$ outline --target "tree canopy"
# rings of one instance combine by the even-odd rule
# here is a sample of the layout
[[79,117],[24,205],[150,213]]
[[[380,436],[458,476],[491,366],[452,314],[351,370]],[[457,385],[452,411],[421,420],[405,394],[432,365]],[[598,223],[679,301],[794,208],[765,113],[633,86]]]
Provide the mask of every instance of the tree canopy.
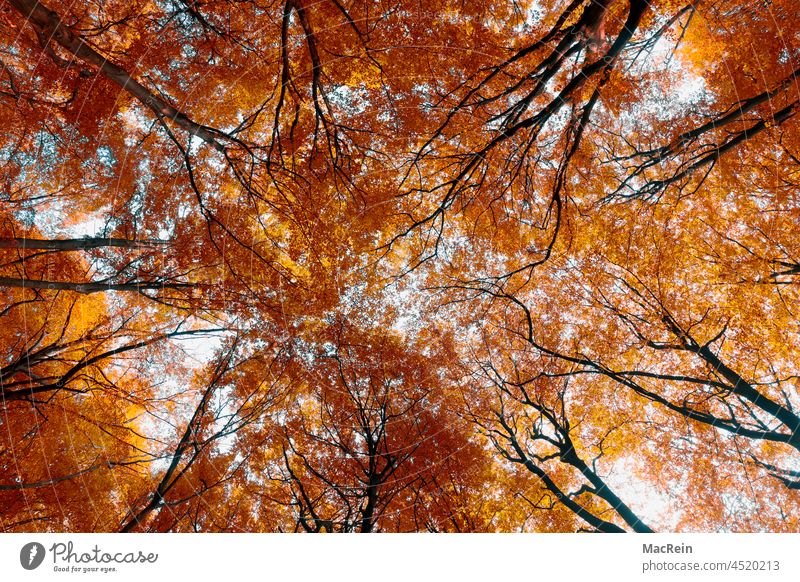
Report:
[[0,531],[489,532],[800,531],[800,295],[800,20],[793,0],[474,0],[315,0],[109,0],[72,3],[2,0],[0,21]]

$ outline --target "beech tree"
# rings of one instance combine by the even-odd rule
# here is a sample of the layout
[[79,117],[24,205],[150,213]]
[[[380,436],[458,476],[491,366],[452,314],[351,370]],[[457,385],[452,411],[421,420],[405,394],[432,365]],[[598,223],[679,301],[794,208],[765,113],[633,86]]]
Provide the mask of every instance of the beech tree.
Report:
[[0,527],[4,531],[276,531],[289,532],[466,531],[798,531],[800,419],[797,377],[798,190],[800,186],[800,73],[796,10],[793,2],[630,0],[363,2],[356,0],[137,0],[63,5],[47,0],[6,0],[0,9],[0,169]]

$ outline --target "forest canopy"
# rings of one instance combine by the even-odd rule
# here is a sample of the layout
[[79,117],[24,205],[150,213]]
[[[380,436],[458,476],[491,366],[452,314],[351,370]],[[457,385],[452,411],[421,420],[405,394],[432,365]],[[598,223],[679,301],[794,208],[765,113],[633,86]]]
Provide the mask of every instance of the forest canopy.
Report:
[[800,301],[800,21],[794,0],[425,0],[94,0],[83,2],[1,0],[0,19],[0,531],[71,532],[501,532],[800,531]]

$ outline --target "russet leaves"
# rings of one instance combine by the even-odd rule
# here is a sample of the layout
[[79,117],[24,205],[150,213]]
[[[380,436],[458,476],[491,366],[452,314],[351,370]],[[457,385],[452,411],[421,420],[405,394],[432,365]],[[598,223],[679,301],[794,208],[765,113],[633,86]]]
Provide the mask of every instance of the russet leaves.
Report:
[[9,0],[0,9],[1,62],[0,313],[0,526],[6,531],[796,531],[798,510],[797,285],[800,263],[795,227],[798,212],[797,51],[793,3],[696,2],[620,0],[553,2],[352,2],[177,0],[76,5]]

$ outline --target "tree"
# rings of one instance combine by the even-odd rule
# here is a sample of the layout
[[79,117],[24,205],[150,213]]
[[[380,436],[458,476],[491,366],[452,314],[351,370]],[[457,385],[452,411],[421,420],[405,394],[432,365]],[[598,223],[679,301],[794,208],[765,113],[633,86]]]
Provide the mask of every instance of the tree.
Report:
[[[335,322],[328,333],[315,333],[319,345],[308,354],[314,361],[305,378],[306,389],[301,392],[295,405],[288,408],[282,447],[283,466],[271,478],[287,485],[289,495],[281,502],[292,508],[296,519],[294,530],[351,532],[437,530],[461,527],[472,516],[472,528],[477,523],[469,508],[454,507],[442,498],[461,487],[474,487],[474,477],[482,471],[482,461],[478,451],[469,442],[462,422],[446,406],[447,394],[433,391],[441,363],[435,353],[425,358],[407,352],[396,334],[363,332],[344,322]],[[421,496],[441,499],[417,508]]]
[[138,0],[66,5],[30,0],[7,0],[0,10],[0,115],[0,467],[0,526],[5,531],[798,531],[800,407],[796,386],[797,305],[800,72],[795,5],[788,0],[759,3],[621,0],[366,2],[355,0]]

